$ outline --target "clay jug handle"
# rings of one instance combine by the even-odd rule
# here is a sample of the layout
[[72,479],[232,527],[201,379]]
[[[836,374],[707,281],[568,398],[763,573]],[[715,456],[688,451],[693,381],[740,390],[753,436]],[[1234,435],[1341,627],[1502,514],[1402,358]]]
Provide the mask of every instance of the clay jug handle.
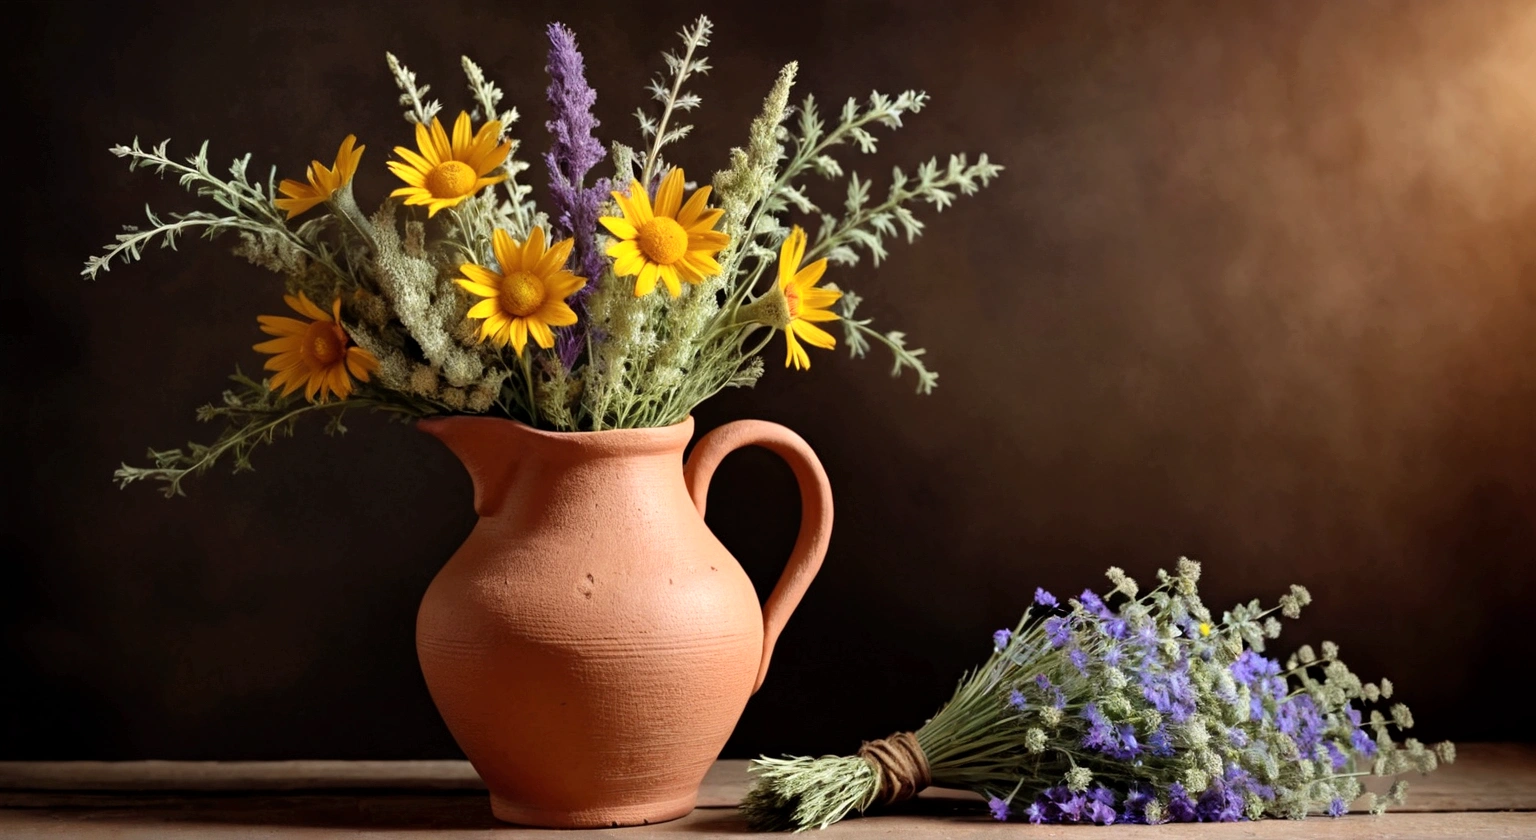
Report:
[[764,634],[763,649],[753,694],[762,686],[777,638],[821,566],[829,541],[833,517],[833,506],[829,481],[819,460],[804,439],[784,426],[760,420],[743,420],[729,423],[712,431],[698,441],[684,467],[685,481],[701,518],[705,513],[709,483],[715,470],[726,455],[739,448],[755,445],[768,449],[786,460],[792,469],[800,489],[802,505],[800,529],[791,557],[763,610]]

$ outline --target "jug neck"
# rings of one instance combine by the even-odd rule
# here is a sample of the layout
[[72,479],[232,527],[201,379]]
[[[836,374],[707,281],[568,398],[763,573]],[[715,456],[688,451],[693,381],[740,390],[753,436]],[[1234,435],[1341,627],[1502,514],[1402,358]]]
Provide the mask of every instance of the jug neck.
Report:
[[614,478],[631,473],[675,475],[680,485],[682,456],[695,426],[691,416],[673,426],[639,429],[622,429],[593,432],[554,432],[535,429],[517,421],[483,416],[454,416],[420,420],[417,427],[440,439],[460,459],[474,483],[474,509],[482,518],[499,515],[508,495],[517,484],[536,484],[553,495],[581,491],[595,474],[607,474]]

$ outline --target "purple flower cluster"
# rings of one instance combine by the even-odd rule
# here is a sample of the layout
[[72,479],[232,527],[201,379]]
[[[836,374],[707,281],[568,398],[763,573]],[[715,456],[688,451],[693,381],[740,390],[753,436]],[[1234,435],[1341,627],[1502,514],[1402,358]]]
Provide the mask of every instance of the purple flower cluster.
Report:
[[[1199,569],[1181,568],[1180,577],[1162,576],[1162,586],[1143,598],[1121,570],[1110,570],[1115,588],[1104,598],[1087,588],[1067,603],[1040,588],[1019,631],[999,630],[992,641],[1000,653],[985,678],[996,679],[998,727],[1018,739],[1019,779],[1000,778],[977,788],[988,797],[992,817],[1043,823],[1221,822],[1322,812],[1341,817],[1362,789],[1356,780],[1363,759],[1392,773],[1433,767],[1437,757],[1410,739],[1402,749],[1386,737],[1382,715],[1366,721],[1355,699],[1368,702],[1390,694],[1390,685],[1364,685],[1336,660],[1336,646],[1324,645],[1323,659],[1304,648],[1283,665],[1253,649],[1249,631],[1267,615],[1256,603],[1240,605],[1217,622],[1193,592]],[[988,742],[986,756],[1008,754]],[[1410,716],[1393,710],[1400,727]],[[1034,798],[1012,803],[1019,791]],[[1435,750],[1453,756],[1449,746]]]
[[1005,649],[1008,645],[1012,636],[1012,632],[1007,629],[998,629],[993,635],[994,648],[998,651]]
[[[547,31],[550,43],[547,68],[551,81],[546,93],[555,117],[545,124],[553,139],[544,159],[550,174],[550,187],[556,238],[564,234],[574,238],[573,257],[577,273],[587,279],[587,285],[570,300],[579,315],[585,312],[584,300],[599,284],[605,264],[596,244],[597,220],[601,204],[610,189],[607,179],[599,179],[590,186],[583,186],[587,172],[604,157],[604,146],[591,133],[600,124],[590,112],[597,96],[584,77],[584,60],[571,30],[559,23],[551,23]],[[557,343],[558,354],[568,370],[573,366],[585,342],[584,317],[575,327],[561,331]]]
[[[1021,813],[1031,823],[1053,823],[1088,822],[1105,825],[1117,822],[1144,824],[1148,822],[1147,806],[1158,798],[1156,788],[1144,783],[1132,783],[1116,810],[1118,797],[1114,790],[1101,785],[1082,793],[1074,793],[1062,784],[1046,789]],[[1251,794],[1267,801],[1275,799],[1273,789],[1254,781],[1248,773],[1235,765],[1230,765],[1223,777],[1197,796],[1192,796],[1181,783],[1174,782],[1164,792],[1166,807],[1157,822],[1233,822],[1247,819],[1245,812],[1246,797]],[[1006,819],[1009,812],[1005,809],[1001,812],[995,803],[991,811],[996,819]]]
[[1095,703],[1090,702],[1084,708],[1080,716],[1089,724],[1081,743],[1084,748],[1097,751],[1117,760],[1131,761],[1144,750],[1136,738],[1134,726],[1129,723],[1113,724],[1103,714]]
[[1125,814],[1117,811],[1118,797],[1114,791],[1101,785],[1080,793],[1074,792],[1062,784],[1042,791],[1021,814],[1030,822],[1036,824],[1085,823],[1108,825],[1125,820]]
[[1172,670],[1164,670],[1156,667],[1156,662],[1149,657],[1138,675],[1144,699],[1158,712],[1168,716],[1176,723],[1185,722],[1196,710],[1196,696],[1187,671],[1189,660],[1181,658],[1174,663]]

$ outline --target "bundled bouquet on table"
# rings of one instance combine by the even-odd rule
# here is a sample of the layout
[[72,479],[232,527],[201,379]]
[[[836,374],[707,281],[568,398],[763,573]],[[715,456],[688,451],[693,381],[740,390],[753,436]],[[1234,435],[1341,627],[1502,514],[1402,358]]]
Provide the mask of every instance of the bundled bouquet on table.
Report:
[[1355,802],[1376,813],[1403,801],[1407,783],[1397,779],[1385,792],[1365,792],[1362,778],[1431,771],[1456,755],[1449,741],[1429,747],[1412,737],[1397,741],[1392,733],[1413,727],[1412,715],[1403,703],[1390,704],[1391,682],[1365,683],[1339,660],[1337,645],[1303,646],[1282,663],[1263,654],[1282,629],[1275,613],[1294,619],[1311,599],[1306,589],[1295,585],[1268,610],[1256,600],[1215,617],[1198,598],[1199,564],[1182,558],[1175,574],[1158,571],[1159,585],[1146,593],[1119,568],[1107,572],[1113,588],[1106,597],[1089,590],[1065,603],[1041,589],[1017,627],[996,631],[990,658],[962,681],[953,698],[921,729],[866,744],[856,757],[758,759],[752,767],[757,782],[742,807],[753,827],[766,830],[820,828],[871,807],[908,798],[927,785],[972,790],[986,798],[994,818],[1039,823],[1162,823],[1344,815]]
[[[446,120],[412,72],[388,56],[415,145],[396,147],[387,165],[400,184],[371,215],[361,211],[351,186],[366,149],[348,135],[330,166],[315,160],[302,180],[251,180],[248,156],[235,160],[226,179],[210,171],[206,145],[185,163],[172,159],[166,145],[113,147],[130,165],[172,174],[218,209],[149,217],[146,228],[130,228],[84,267],[90,278],[156,242],[172,247],[181,233],[238,234],[237,254],[284,277],[290,314],[259,317],[267,379],[235,375],[236,386],[199,416],[229,423],[215,443],[150,453],[153,467],[122,467],[120,482],[165,481],[167,494],[179,493],[183,479],[229,454],[245,469],[253,446],[290,432],[296,418],[311,413],[329,414],[335,431],[345,410],[359,406],[410,418],[441,414],[488,414],[559,432],[654,427],[680,423],[695,405],[724,388],[752,385],[764,371],[759,353],[781,334],[787,366],[808,368],[812,348],[833,349],[835,322],[855,357],[877,341],[894,353],[894,373],[911,370],[926,393],[938,379],[899,331],[877,331],[856,313],[860,297],[830,281],[827,265],[851,266],[865,253],[879,263],[892,237],[916,238],[924,227],[911,208],[924,202],[938,209],[988,183],[1002,169],[982,155],[973,162],[960,155],[893,172],[883,199],[872,196],[871,180],[845,172],[839,151],[874,152],[877,128],[895,128],[928,101],[921,91],[848,100],[829,122],[812,95],[790,106],[796,64],[782,69],[743,147],[731,150],[709,184],[691,183],[683,168],[662,157],[692,128],[679,120],[701,102],[687,87],[710,68],[703,54],[712,26],[704,17],[682,32],[683,50],[666,56],[668,73],[649,85],[658,107],[638,110],[638,143],[599,143],[581,56],[569,29],[549,26],[548,207],[536,207],[511,135],[518,112],[500,109],[502,93],[471,60],[462,60],[475,107]],[[805,183],[810,177],[843,184],[839,211],[814,203]],[[816,232],[808,234],[793,218],[807,219]]]

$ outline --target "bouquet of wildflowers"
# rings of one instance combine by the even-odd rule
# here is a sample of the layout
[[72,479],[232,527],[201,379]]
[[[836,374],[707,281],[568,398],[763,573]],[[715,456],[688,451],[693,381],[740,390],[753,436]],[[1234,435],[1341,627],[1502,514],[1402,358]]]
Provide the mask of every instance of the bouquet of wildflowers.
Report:
[[[253,447],[288,433],[305,414],[324,414],[335,432],[349,408],[380,410],[405,419],[445,413],[490,414],[561,432],[663,426],[683,421],[694,406],[726,387],[752,386],[764,370],[759,353],[782,334],[786,367],[809,368],[812,348],[832,349],[837,339],[821,325],[839,324],[849,352],[859,357],[876,341],[893,353],[895,376],[910,369],[925,394],[938,379],[900,331],[880,332],[856,313],[859,295],[828,281],[829,264],[851,266],[865,255],[880,263],[892,238],[916,239],[924,227],[912,208],[925,203],[937,210],[985,185],[1002,170],[983,155],[894,169],[883,198],[873,195],[871,180],[844,170],[844,151],[874,152],[879,128],[894,129],[928,102],[919,90],[849,101],[827,119],[812,95],[791,106],[796,64],[782,69],[741,147],[715,157],[721,167],[707,185],[690,182],[683,167],[663,158],[691,132],[682,120],[702,102],[689,88],[706,72],[711,23],[702,17],[681,32],[682,50],[664,53],[666,71],[647,86],[655,105],[637,110],[634,144],[599,142],[582,56],[570,29],[549,25],[548,204],[538,206],[511,130],[519,117],[475,62],[463,60],[472,105],[447,122],[414,73],[388,55],[415,144],[398,146],[386,166],[400,184],[372,215],[361,211],[352,187],[366,148],[348,135],[330,166],[314,160],[303,180],[250,180],[249,156],[235,160],[227,178],[210,171],[206,144],[184,163],[169,156],[166,143],[114,147],[132,166],[171,174],[217,209],[148,217],[147,227],[127,229],[83,270],[90,277],[192,231],[238,236],[237,254],[284,277],[289,314],[259,317],[266,378],[234,375],[235,385],[198,417],[227,423],[215,442],[150,453],[153,466],[120,468],[119,482],[161,481],[173,496],[186,478],[227,456],[245,470]],[[839,207],[819,206],[805,182],[814,175],[844,194]]]
[[1408,708],[1399,703],[1381,708],[1393,695],[1391,682],[1364,683],[1339,660],[1337,645],[1304,646],[1282,663],[1263,654],[1282,627],[1274,612],[1294,619],[1311,598],[1297,585],[1267,610],[1256,600],[1215,617],[1197,598],[1198,563],[1181,558],[1176,574],[1158,573],[1159,585],[1146,594],[1118,568],[1107,573],[1114,590],[1103,599],[1089,589],[1064,605],[1042,589],[1017,627],[996,631],[989,660],[963,679],[953,698],[921,729],[866,744],[856,757],[758,759],[751,767],[757,782],[742,807],[752,827],[764,830],[822,828],[854,812],[913,796],[925,785],[972,790],[986,798],[994,818],[1039,823],[1160,823],[1344,815],[1355,802],[1376,813],[1403,801],[1407,783],[1397,779],[1383,795],[1363,791],[1362,777],[1431,771],[1455,757],[1449,741],[1429,747],[1410,737],[1398,742],[1393,735],[1414,725]]

